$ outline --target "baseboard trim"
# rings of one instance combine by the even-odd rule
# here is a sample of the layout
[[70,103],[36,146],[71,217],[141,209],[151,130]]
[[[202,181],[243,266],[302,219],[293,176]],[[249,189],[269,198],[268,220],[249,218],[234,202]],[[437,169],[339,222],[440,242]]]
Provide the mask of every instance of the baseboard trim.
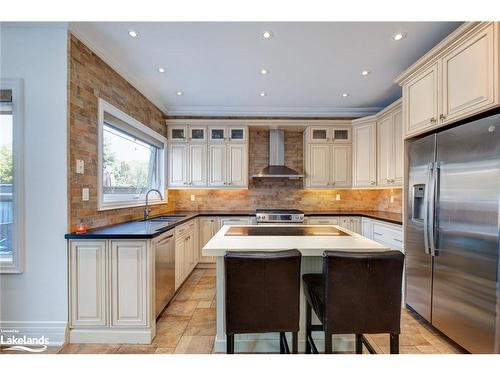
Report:
[[[24,336],[34,338],[43,336],[49,339],[48,346],[60,346],[67,342],[68,332],[68,323],[65,321],[0,321],[0,327],[4,336],[11,336],[20,337]],[[11,332],[15,330],[17,332]]]
[[69,343],[96,344],[150,344],[154,337],[154,329],[122,329],[114,328],[92,329],[84,328],[86,329],[72,328],[69,333]]

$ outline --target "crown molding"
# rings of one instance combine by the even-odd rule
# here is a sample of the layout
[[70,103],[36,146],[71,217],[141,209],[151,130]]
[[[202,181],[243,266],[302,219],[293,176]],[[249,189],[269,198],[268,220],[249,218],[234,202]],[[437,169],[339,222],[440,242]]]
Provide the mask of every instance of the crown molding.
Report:
[[150,89],[134,78],[134,77],[122,64],[111,58],[102,50],[98,47],[89,39],[83,35],[83,34],[74,23],[69,23],[69,32],[79,40],[114,70],[124,79],[128,82],[151,102],[166,115],[170,115],[168,108],[164,105],[162,100],[153,93],[152,93]]
[[262,116],[305,117],[362,117],[372,115],[380,111],[384,107],[350,108],[335,108],[328,106],[312,106],[282,107],[252,106],[170,106],[168,112],[168,116]]

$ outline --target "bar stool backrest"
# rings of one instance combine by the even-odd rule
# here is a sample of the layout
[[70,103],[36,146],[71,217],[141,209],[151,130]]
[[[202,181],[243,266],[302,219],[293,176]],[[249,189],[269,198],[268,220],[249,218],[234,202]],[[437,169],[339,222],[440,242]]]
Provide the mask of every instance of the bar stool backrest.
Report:
[[228,252],[225,256],[225,283],[226,333],[293,332],[299,331],[299,305],[301,254],[298,250],[288,250],[272,252],[261,251],[249,252]]
[[326,251],[323,256],[323,278],[325,309],[325,329],[333,334],[352,333],[400,333],[402,276],[404,261],[404,254],[398,251],[370,252],[360,252]]

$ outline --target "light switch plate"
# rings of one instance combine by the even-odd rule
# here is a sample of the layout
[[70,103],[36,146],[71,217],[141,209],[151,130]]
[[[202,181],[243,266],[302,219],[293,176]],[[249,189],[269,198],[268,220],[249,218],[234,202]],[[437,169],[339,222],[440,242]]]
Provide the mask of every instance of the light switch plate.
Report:
[[193,194],[191,194],[190,197],[191,201],[195,201],[196,200],[196,196]]
[[82,201],[89,201],[89,188],[82,188]]
[[336,200],[339,201],[341,200],[341,195],[340,194],[336,194]]
[[80,159],[77,159],[76,162],[76,173],[79,174],[84,174],[84,161]]
[[391,195],[390,198],[390,203],[394,203],[394,196]]

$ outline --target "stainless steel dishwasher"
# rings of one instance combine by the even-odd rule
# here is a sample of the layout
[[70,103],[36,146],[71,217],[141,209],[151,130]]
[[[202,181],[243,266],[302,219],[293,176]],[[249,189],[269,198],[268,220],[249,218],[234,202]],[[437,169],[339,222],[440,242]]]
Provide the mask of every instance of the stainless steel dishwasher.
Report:
[[156,316],[157,318],[175,293],[175,243],[174,230],[170,230],[161,235],[153,240],[152,242],[155,254],[155,310]]

